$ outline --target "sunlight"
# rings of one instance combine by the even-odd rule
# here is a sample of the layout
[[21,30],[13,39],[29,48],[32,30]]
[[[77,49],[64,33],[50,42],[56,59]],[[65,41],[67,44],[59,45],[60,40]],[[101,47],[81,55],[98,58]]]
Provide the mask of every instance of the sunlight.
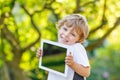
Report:
[[58,2],[62,3],[62,2],[66,0],[55,0]]
[[[108,38],[111,44],[116,44],[116,42],[118,42],[117,44],[120,44],[119,41],[120,40],[120,36],[119,32],[120,28],[119,28],[115,30],[114,30],[110,36],[108,37],[110,38]],[[113,41],[113,39],[114,39],[114,40]]]

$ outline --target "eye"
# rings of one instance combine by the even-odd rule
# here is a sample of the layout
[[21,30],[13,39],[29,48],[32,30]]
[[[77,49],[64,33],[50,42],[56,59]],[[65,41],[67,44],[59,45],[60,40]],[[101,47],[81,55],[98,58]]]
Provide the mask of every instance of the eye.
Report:
[[67,31],[67,28],[63,27],[64,30]]
[[76,35],[73,33],[70,34],[75,37]]

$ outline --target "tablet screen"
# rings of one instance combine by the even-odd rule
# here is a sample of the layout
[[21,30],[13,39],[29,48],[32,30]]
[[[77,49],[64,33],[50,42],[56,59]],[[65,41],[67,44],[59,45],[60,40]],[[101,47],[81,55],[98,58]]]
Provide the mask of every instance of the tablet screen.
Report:
[[57,42],[50,41],[46,40],[42,40],[42,46],[41,47],[43,51],[43,54],[40,61],[41,63],[40,64],[40,68],[44,69],[45,70],[53,72],[57,74],[59,74],[65,76],[66,76],[67,71],[66,73],[67,67],[65,63],[65,59],[67,52],[67,46],[59,43]]

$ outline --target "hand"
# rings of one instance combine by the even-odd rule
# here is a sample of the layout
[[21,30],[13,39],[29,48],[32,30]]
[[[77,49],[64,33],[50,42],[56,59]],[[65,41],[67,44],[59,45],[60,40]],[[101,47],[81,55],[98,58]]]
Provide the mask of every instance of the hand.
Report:
[[38,58],[40,58],[42,55],[42,51],[40,47],[37,51],[36,56]]
[[66,57],[65,61],[67,65],[71,67],[74,63],[73,56],[71,55],[71,51],[70,54]]

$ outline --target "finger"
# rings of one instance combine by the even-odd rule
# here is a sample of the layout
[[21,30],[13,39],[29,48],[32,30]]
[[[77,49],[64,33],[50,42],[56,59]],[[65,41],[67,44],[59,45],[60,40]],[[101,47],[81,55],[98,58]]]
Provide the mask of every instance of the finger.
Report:
[[40,48],[39,50],[38,48],[37,53],[42,54],[42,50]]
[[38,52],[36,54],[37,59],[38,58],[42,56],[43,55]]
[[37,52],[41,52],[43,50],[39,49],[38,48]]
[[73,58],[73,56],[71,55],[66,56],[69,58]]
[[71,51],[68,55],[68,56],[72,56],[72,55]]
[[37,53],[36,57],[39,58],[40,57]]
[[67,60],[64,62],[68,65],[71,65],[71,62],[68,60]]
[[68,64],[71,62],[69,60],[65,60],[65,63]]
[[70,60],[70,57],[68,56],[64,59],[69,60]]
[[70,55],[69,55],[65,58],[67,59],[71,59],[74,58]]

